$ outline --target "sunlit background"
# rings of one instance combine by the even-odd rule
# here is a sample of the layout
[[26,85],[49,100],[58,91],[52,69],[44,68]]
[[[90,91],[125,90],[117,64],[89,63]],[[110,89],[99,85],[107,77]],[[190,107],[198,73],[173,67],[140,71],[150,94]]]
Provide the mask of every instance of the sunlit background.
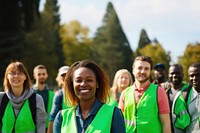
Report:
[[[110,0],[114,6],[120,20],[125,33],[130,43],[133,50],[137,49],[138,42],[141,29],[145,29],[150,39],[156,38],[162,45],[166,51],[171,51],[172,62],[177,62],[177,57],[182,55],[188,43],[194,43],[200,40],[200,28],[199,24],[200,20],[200,7],[199,9],[200,1],[198,0]],[[95,33],[97,28],[101,25],[103,17],[106,11],[108,0],[57,0],[60,7],[61,23],[67,23],[73,20],[77,20],[83,25],[89,27],[91,37]],[[40,9],[42,11],[45,0],[41,0]]]

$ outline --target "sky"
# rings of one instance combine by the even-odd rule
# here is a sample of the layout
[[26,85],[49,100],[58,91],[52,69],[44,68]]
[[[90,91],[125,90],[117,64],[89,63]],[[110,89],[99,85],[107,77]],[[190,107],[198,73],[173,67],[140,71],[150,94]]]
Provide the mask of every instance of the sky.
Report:
[[[155,37],[158,40],[166,52],[171,52],[170,56],[172,57],[172,63],[177,63],[178,57],[183,55],[187,45],[190,43],[200,42],[200,10],[199,6],[200,4],[200,0],[110,0],[112,3],[119,18],[123,29],[128,39],[132,49],[134,52],[138,45],[141,30],[145,29],[149,37],[152,41]],[[98,27],[102,25],[103,16],[104,16],[106,12],[106,8],[109,0],[58,0],[58,4],[60,7],[59,11],[61,20],[61,24],[68,23],[73,20],[78,20],[82,26],[87,26],[90,30],[90,36],[93,37]],[[42,8],[45,0],[42,0],[40,7]]]

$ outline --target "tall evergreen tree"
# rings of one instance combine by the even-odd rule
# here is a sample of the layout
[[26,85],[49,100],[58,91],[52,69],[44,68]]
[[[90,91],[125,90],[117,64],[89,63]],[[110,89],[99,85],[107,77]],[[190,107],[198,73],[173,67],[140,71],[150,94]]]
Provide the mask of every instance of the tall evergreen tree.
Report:
[[25,34],[26,32],[31,30],[32,23],[34,20],[34,14],[38,14],[39,0],[1,0],[0,5],[0,58],[1,62],[0,65],[0,69],[3,71],[0,71],[0,84],[2,85],[3,78],[5,69],[8,64],[9,64],[11,60],[23,60],[24,54],[24,52],[27,47],[27,43],[25,40]]
[[[52,71],[49,74],[49,82],[53,84],[55,83],[55,77],[57,73],[57,69],[61,66],[64,65],[64,55],[62,49],[62,45],[60,39],[59,33],[60,23],[59,13],[58,12],[59,8],[57,4],[57,0],[46,0],[45,4],[44,9],[41,13],[40,19],[36,20],[33,26],[33,30],[27,34],[26,35],[26,39],[28,40],[29,44],[28,49],[26,53],[26,61],[31,70],[32,70],[34,66],[38,64],[42,64],[46,66],[48,70],[48,71]],[[32,57],[36,58],[31,62],[29,62],[31,56]],[[39,60],[35,60],[35,59],[38,59]]]
[[147,45],[151,43],[150,39],[149,38],[145,29],[142,29],[140,35],[139,43],[138,44],[138,48],[136,50],[136,56],[140,55],[142,54],[138,51],[143,48]]
[[92,50],[93,51],[91,57],[94,60],[103,67],[110,77],[112,80],[113,78],[115,73],[118,69],[125,68],[131,71],[133,56],[131,48],[128,40],[122,28],[120,21],[114,8],[111,2],[109,2],[107,6],[106,13],[104,16],[102,26],[98,28],[93,41]]
[[43,16],[45,19],[47,21],[45,22],[50,24],[48,28],[50,29],[48,30],[52,32],[52,36],[54,40],[51,40],[53,41],[48,43],[52,43],[54,44],[55,52],[56,55],[58,59],[57,66],[60,67],[62,65],[64,65],[64,61],[65,59],[64,54],[62,50],[63,49],[60,36],[59,34],[60,26],[60,16],[58,10],[59,12],[58,0],[46,0],[45,8],[43,12]]

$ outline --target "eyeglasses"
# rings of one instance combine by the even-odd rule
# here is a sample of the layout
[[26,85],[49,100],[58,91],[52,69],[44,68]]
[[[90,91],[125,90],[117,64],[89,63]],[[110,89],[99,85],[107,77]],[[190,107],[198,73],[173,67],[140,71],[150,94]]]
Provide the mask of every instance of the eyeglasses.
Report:
[[7,73],[11,76],[17,76],[15,75],[20,76],[24,75],[24,73],[22,72],[10,72],[12,73]]

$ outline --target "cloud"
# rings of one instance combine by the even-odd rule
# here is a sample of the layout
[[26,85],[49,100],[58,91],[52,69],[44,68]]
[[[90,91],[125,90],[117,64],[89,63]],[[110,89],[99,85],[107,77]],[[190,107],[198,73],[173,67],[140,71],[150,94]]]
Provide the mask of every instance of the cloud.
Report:
[[[200,22],[200,7],[199,9],[200,1],[198,0],[150,0],[111,0],[117,13],[121,23],[126,35],[130,42],[133,49],[134,50],[137,46],[141,29],[144,28],[147,32],[151,40],[156,37],[167,51],[171,51],[173,60],[176,61],[176,57],[184,53],[187,43],[192,42],[198,41],[200,33],[199,20]],[[77,20],[83,25],[88,27],[93,35],[96,31],[96,30],[102,23],[103,16],[106,12],[106,7],[109,0],[102,0],[98,1],[90,0],[87,1],[83,0],[72,0],[74,1],[66,0],[61,0],[62,3],[60,4],[61,22],[64,23],[68,22],[72,20]],[[180,49],[174,48],[175,45],[180,47]]]
[[90,30],[90,31],[94,33],[96,30],[97,26],[100,26],[103,16],[104,11],[97,8],[95,4],[88,4],[87,6],[81,7],[83,6],[67,3],[62,3],[62,8],[60,8],[61,18],[61,23],[66,23],[72,20],[78,20],[83,26],[87,26]]

